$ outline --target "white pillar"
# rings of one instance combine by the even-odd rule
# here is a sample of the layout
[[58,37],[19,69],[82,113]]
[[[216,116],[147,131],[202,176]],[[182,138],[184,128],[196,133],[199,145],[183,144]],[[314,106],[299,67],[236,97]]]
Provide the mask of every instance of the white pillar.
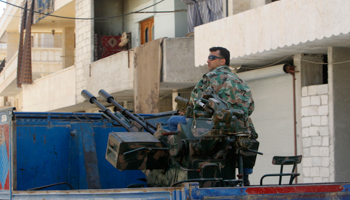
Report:
[[[75,20],[76,45],[75,56],[76,78],[76,102],[79,103],[83,102],[85,100],[80,94],[83,89],[86,89],[89,78],[90,66],[91,62],[93,62],[94,38],[94,20]],[[75,0],[75,17],[80,18],[89,18],[94,17],[94,5],[93,7],[94,1],[92,0]]]
[[336,47],[328,47],[328,67],[329,107],[329,120],[330,142],[330,155],[334,158],[330,160],[331,172],[331,176],[335,179],[329,181],[335,181],[337,182],[350,180],[350,161],[348,153],[350,150],[350,133],[349,135],[350,125],[349,121],[350,117],[350,62],[340,63],[342,62],[350,60],[350,48]]

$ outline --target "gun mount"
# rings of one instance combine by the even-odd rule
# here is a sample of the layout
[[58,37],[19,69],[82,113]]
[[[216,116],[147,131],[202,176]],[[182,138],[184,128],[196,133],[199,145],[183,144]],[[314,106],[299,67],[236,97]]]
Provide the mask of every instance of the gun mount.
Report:
[[[124,127],[129,132],[111,132],[109,135],[106,153],[106,159],[116,168],[120,170],[143,170],[146,175],[148,185],[160,187],[165,186],[174,186],[183,182],[198,182],[203,186],[226,186],[243,185],[242,177],[244,176],[243,168],[251,168],[255,165],[256,155],[263,153],[258,152],[259,143],[256,139],[257,135],[254,130],[251,130],[248,124],[248,120],[244,118],[244,111],[231,108],[230,104],[223,100],[213,93],[203,95],[203,98],[195,100],[195,105],[191,102],[182,98],[175,98],[178,103],[186,113],[186,124],[179,123],[176,131],[169,131],[158,123],[156,131],[142,119],[132,114],[124,108],[114,101],[113,97],[103,90],[99,92],[101,96],[114,105],[121,111],[114,114],[97,101],[95,97],[85,90],[81,93],[89,102],[97,105],[108,118],[114,120]],[[236,175],[236,168],[238,168],[238,172]]]

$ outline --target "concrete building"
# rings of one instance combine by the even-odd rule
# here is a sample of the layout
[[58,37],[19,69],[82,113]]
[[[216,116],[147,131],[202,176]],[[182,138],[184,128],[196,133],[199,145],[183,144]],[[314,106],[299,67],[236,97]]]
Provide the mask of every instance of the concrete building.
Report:
[[[152,1],[148,0],[110,0],[104,1],[82,0],[63,0],[49,4],[52,11],[51,15],[62,16],[69,18],[59,18],[52,16],[43,17],[34,15],[35,23],[31,26],[32,40],[32,64],[33,84],[24,84],[19,89],[16,84],[21,9],[8,5],[0,22],[1,26],[0,30],[1,42],[7,44],[6,55],[6,65],[0,75],[0,106],[14,106],[21,111],[45,111],[98,112],[96,108],[85,101],[80,94],[82,90],[86,89],[96,95],[99,90],[103,89],[115,96],[117,101],[130,109],[133,109],[135,80],[134,75],[135,67],[134,60],[143,55],[150,54],[149,59],[153,58],[153,54],[147,51],[134,55],[138,47],[143,44],[147,49],[149,41],[158,39],[162,40],[158,48],[161,54],[161,60],[158,65],[161,71],[158,111],[165,111],[172,110],[172,94],[174,90],[192,87],[205,71],[205,67],[199,69],[194,67],[194,37],[187,37],[187,23],[186,10],[187,6],[184,2],[177,0]],[[128,34],[128,47],[116,54],[100,55],[101,44],[95,45],[97,40],[111,36],[119,36],[124,32]],[[22,0],[10,0],[10,4],[21,5]],[[111,46],[116,46],[117,39],[113,38],[108,41]],[[182,72],[186,70],[186,75]]]
[[[25,84],[18,88],[16,82],[20,19],[20,9],[8,5],[0,22],[0,42],[6,43],[6,54],[0,54],[0,59],[6,56],[6,64],[0,75],[0,106],[15,106],[17,110],[37,111],[97,112],[96,108],[84,100],[80,94],[84,88],[96,95],[100,89],[105,89],[127,108],[134,109],[135,85],[141,85],[136,72],[144,64],[138,60],[148,56],[150,61],[159,61],[157,70],[159,77],[158,111],[174,110],[173,97],[180,93],[186,97],[189,90],[207,70],[206,63],[209,48],[213,46],[222,46],[231,50],[231,65],[237,69],[240,77],[247,81],[253,92],[256,108],[252,116],[256,128],[259,134],[260,150],[265,156],[258,156],[257,165],[250,181],[256,185],[263,174],[278,172],[279,168],[271,164],[272,156],[277,155],[303,155],[303,160],[297,171],[301,173],[298,182],[348,181],[350,172],[347,166],[350,161],[346,155],[350,140],[347,131],[350,127],[348,122],[350,110],[349,103],[349,52],[350,21],[346,18],[350,3],[340,0],[223,0],[224,18],[195,28],[194,37],[187,37],[186,5],[181,0],[166,0],[153,6],[157,1],[145,0],[112,0],[104,1],[82,0],[62,0],[54,2],[52,15],[66,16],[79,19],[63,19],[47,16],[32,25],[32,48],[33,84]],[[121,35],[124,31],[128,34],[130,48],[104,58],[96,58],[96,35]],[[285,64],[294,65],[297,72],[293,75],[283,72]],[[150,7],[142,12],[115,18],[105,18],[137,11]],[[158,41],[157,53],[149,54],[146,48],[150,48]],[[21,0],[8,0],[9,3],[20,5]],[[266,183],[277,182],[266,178]],[[177,11],[159,13],[155,11]],[[86,18],[99,18],[94,20],[86,20]]]
[[[256,108],[252,116],[256,128],[259,134],[260,149],[265,156],[258,156],[256,169],[253,175],[253,183],[257,183],[263,173],[277,172],[279,168],[271,165],[272,155],[303,155],[303,160],[297,171],[302,174],[297,180],[302,183],[336,181],[350,181],[350,175],[349,164],[350,160],[346,153],[349,149],[350,138],[348,133],[350,128],[349,118],[350,114],[350,84],[348,77],[350,73],[350,45],[349,41],[350,33],[350,22],[347,18],[350,5],[350,1],[314,0],[294,0],[264,1],[237,0],[228,2],[228,17],[195,28],[195,66],[202,66],[206,64],[204,57],[208,54],[207,49],[213,46],[225,46],[231,51],[231,64],[240,67],[238,75],[247,81],[252,90]],[[273,66],[284,63],[296,66],[294,76],[283,72],[283,65]]]

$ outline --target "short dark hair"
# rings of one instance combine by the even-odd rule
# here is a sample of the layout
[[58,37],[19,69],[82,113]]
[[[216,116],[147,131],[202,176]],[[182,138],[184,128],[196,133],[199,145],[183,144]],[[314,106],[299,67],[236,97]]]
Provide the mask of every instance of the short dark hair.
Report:
[[211,52],[213,52],[219,50],[220,52],[220,56],[221,56],[226,60],[225,65],[229,66],[230,62],[230,53],[226,48],[220,47],[213,47],[208,50]]

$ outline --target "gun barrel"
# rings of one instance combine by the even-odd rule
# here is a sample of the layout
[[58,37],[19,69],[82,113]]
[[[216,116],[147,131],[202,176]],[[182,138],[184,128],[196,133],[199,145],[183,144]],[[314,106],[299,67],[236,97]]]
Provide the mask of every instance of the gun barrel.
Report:
[[91,94],[91,93],[86,90],[83,90],[81,93],[82,96],[92,104],[94,104],[101,109],[103,113],[104,113],[109,117],[116,121],[121,125],[128,131],[130,132],[134,132],[134,131],[131,127],[116,116],[108,109],[100,103],[97,101],[96,97]]
[[143,127],[144,129],[152,134],[156,133],[155,132],[155,130],[150,127],[135,116],[132,114],[126,109],[114,100],[113,96],[112,96],[104,90],[103,89],[99,91],[99,95],[106,99],[108,103],[111,103],[119,109],[123,115],[126,115]]

